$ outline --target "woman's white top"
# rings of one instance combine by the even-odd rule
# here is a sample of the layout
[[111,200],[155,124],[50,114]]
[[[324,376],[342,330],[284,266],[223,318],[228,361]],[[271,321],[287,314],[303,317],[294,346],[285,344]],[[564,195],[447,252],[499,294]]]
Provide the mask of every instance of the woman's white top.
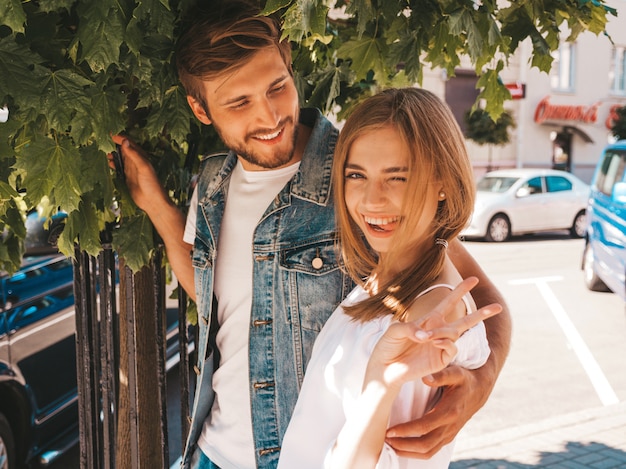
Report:
[[[324,462],[346,420],[350,414],[361,391],[366,367],[374,346],[392,322],[391,314],[364,323],[356,321],[344,313],[342,306],[358,303],[367,297],[367,292],[361,287],[356,287],[333,313],[321,331],[315,343],[295,409],[283,441],[278,469],[321,469],[325,467]],[[394,403],[390,418],[389,426],[419,418],[433,405],[436,398],[437,388],[431,388],[420,380],[404,384]],[[490,352],[484,326],[482,322],[462,335],[456,343],[458,351],[453,363],[472,370],[485,364]],[[453,442],[444,447],[429,460],[418,460],[399,457],[391,447],[385,444],[377,468],[448,468],[453,450]],[[454,288],[448,285],[435,285],[426,291],[439,287]],[[470,306],[465,299],[468,312]]]

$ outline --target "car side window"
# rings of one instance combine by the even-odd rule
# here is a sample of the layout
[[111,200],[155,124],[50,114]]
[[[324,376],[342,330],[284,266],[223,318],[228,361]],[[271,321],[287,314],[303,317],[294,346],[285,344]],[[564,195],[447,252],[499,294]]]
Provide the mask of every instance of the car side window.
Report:
[[541,177],[536,177],[528,180],[524,187],[527,187],[529,190],[529,194],[531,195],[535,194],[539,194],[543,192],[542,185]]
[[6,325],[6,320],[8,313],[6,313],[0,310],[0,339],[7,334],[8,330],[7,323]]
[[17,329],[25,327],[42,318],[56,313],[72,305],[74,301],[73,285],[62,287],[43,296],[34,298],[15,307],[10,313],[10,317],[8,321],[12,328]]
[[43,273],[41,269],[36,268],[25,271],[21,271],[12,276],[7,282],[8,285],[15,285],[19,284],[24,283],[28,280],[33,278],[40,277]]
[[52,303],[49,298],[45,297],[33,302],[22,310],[19,316],[20,321],[24,320],[37,313],[49,307]]
[[613,187],[615,183],[624,180],[626,165],[626,154],[615,152],[607,152],[601,166],[597,177],[596,184],[598,190],[611,197]]
[[69,258],[65,258],[61,260],[60,261],[49,264],[48,268],[52,271],[55,272],[70,268],[72,268],[72,260]]
[[546,179],[547,192],[552,192],[567,191],[572,190],[572,183],[567,179],[563,177],[559,176],[547,176]]

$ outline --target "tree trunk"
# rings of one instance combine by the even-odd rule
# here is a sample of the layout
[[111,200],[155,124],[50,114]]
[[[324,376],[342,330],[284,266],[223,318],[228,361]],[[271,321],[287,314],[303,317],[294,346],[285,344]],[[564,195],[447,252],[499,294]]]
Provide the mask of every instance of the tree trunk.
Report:
[[[165,452],[163,445],[167,445],[160,413],[162,408],[161,389],[159,382],[158,360],[156,344],[163,342],[157,338],[157,312],[165,310],[155,305],[155,289],[153,273],[147,266],[133,275],[120,259],[120,385],[118,415],[118,431],[115,468],[151,469],[168,467],[164,457]],[[162,268],[156,275],[163,275]],[[162,331],[162,338],[166,332]]]

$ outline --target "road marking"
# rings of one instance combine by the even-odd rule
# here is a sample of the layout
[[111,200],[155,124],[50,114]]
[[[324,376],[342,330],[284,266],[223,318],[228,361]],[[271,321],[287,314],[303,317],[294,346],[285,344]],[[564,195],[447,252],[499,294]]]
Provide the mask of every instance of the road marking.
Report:
[[558,276],[542,277],[510,281],[509,284],[513,285],[534,284],[536,285],[577,356],[587,374],[599,397],[603,405],[606,406],[619,403],[619,399],[587,346],[554,293],[548,285],[549,282],[562,281],[564,277]]

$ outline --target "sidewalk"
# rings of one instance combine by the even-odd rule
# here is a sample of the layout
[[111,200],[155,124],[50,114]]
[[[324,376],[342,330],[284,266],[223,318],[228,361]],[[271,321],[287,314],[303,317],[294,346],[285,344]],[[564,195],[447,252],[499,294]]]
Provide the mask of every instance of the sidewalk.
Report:
[[614,405],[570,414],[527,425],[519,426],[495,433],[472,437],[458,437],[450,469],[466,469],[551,468],[585,469],[592,468],[626,468],[626,401]]
[[[594,468],[603,469],[626,468],[626,401],[617,404],[549,419],[536,423],[515,427],[495,433],[469,438],[458,437],[450,469],[507,469],[516,468],[587,469]],[[180,459],[172,465],[170,469],[179,469]]]

